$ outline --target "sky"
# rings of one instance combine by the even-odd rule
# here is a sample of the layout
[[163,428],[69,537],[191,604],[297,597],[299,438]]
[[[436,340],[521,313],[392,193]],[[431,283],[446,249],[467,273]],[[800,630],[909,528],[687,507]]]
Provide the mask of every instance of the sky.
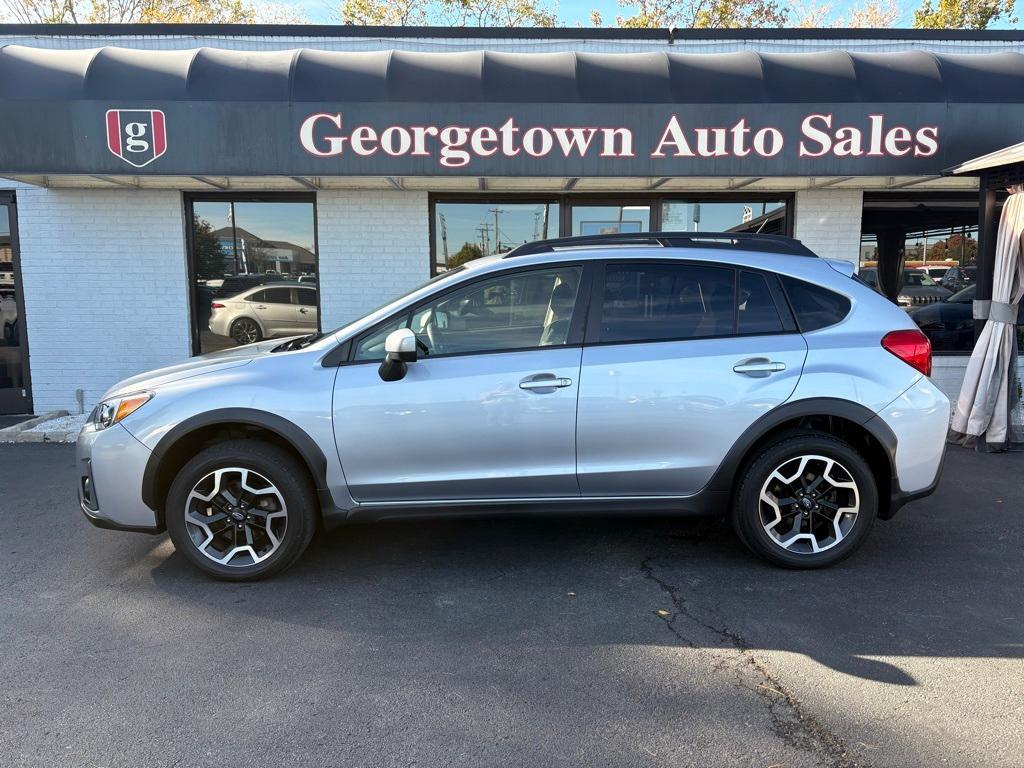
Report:
[[[621,7],[616,0],[557,0],[558,15],[565,26],[590,26],[590,11],[596,9],[601,12],[605,26],[613,26],[616,16],[627,16],[632,15],[629,8]],[[331,10],[333,4],[327,0],[284,0],[283,4],[290,5],[303,9],[312,23],[332,23],[336,21]],[[839,17],[848,14],[849,9],[864,4],[850,0],[838,0],[832,3],[834,16]],[[903,0],[902,5],[907,8],[903,17],[897,21],[897,26],[909,26],[912,15],[911,10],[921,4],[916,0]],[[812,7],[821,5],[828,0],[809,0],[804,3],[796,3],[791,5]]]

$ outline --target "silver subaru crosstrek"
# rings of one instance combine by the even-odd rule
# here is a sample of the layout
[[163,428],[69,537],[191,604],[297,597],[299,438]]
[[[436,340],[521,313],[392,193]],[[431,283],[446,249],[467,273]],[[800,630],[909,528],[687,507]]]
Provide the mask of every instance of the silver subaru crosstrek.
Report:
[[852,264],[817,258],[796,240],[776,236],[659,233],[568,238],[536,242],[444,272],[425,285],[338,330],[215,353],[125,380],[105,394],[78,438],[79,497],[83,513],[99,527],[156,533],[166,529],[179,553],[216,578],[243,580],[268,576],[294,564],[324,522],[428,515],[542,512],[711,514],[728,517],[744,545],[775,564],[797,568],[832,565],[864,542],[876,518],[889,519],[906,502],[929,494],[938,482],[949,415],[949,401],[930,381],[930,344],[904,312],[854,277]]

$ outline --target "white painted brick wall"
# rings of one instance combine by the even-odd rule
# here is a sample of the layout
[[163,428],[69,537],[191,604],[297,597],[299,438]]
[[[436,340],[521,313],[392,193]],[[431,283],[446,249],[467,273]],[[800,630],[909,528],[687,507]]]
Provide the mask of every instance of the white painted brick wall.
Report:
[[109,386],[126,377],[187,358],[190,354],[183,216],[181,194],[173,191],[103,190],[55,190],[20,186],[16,191],[34,409],[38,413],[61,408],[76,413],[75,389],[84,389],[87,410]]
[[317,195],[318,245],[319,249],[322,328],[328,330],[350,321],[429,279],[429,214],[427,193],[395,191],[320,191]]
[[795,193],[795,236],[820,257],[843,259],[858,264],[863,200],[861,190],[806,190]]

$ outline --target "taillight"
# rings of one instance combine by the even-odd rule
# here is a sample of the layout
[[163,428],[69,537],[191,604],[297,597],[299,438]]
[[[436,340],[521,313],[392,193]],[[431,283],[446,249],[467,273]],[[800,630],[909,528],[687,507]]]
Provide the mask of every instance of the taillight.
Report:
[[932,352],[930,340],[919,329],[891,331],[882,338],[881,345],[888,351],[925,375],[930,377],[932,368]]
[[216,302],[211,302],[211,310],[216,309],[224,308],[224,304]]

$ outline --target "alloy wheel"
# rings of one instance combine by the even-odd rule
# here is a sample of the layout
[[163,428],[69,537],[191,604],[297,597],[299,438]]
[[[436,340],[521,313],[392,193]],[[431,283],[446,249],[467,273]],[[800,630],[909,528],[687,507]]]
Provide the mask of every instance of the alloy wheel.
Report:
[[259,338],[259,329],[254,321],[247,319],[242,319],[235,322],[231,328],[231,337],[240,345],[257,342]]
[[833,548],[845,539],[854,528],[860,508],[860,496],[858,487],[851,473],[835,459],[819,455],[803,455],[784,461],[770,474],[761,489],[759,497],[760,523],[771,540],[779,547],[794,554],[816,554]]
[[254,470],[236,467],[227,467],[210,472],[197,482],[187,498],[184,513],[186,531],[198,551],[215,563],[233,567],[246,567],[265,561],[280,548],[287,529],[287,508],[282,494],[272,482]]

